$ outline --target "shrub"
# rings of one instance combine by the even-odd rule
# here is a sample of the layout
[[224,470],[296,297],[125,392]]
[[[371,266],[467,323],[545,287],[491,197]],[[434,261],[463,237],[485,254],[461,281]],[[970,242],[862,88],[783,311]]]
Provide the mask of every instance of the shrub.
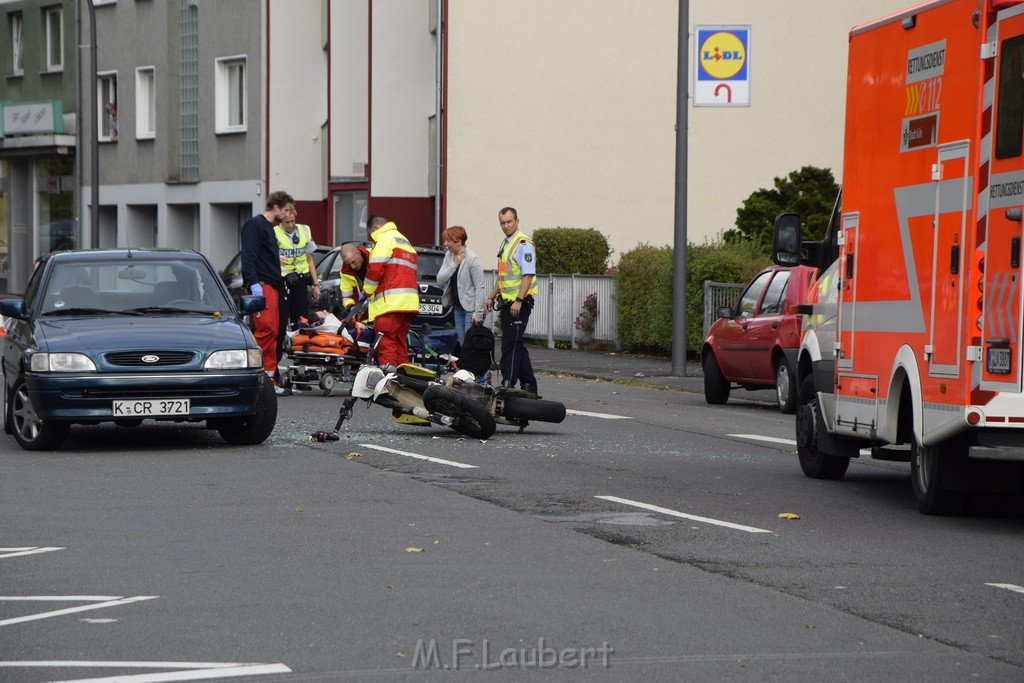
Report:
[[[617,276],[617,311],[620,337],[627,351],[671,354],[672,340],[673,248],[643,244],[621,256]],[[758,245],[717,241],[700,245],[689,245],[687,251],[687,348],[690,353],[697,353],[703,340],[703,281],[745,283],[771,262],[758,251]]]
[[596,320],[598,312],[598,297],[596,292],[588,295],[585,299],[582,305],[581,310],[574,323],[575,328],[590,334],[594,333],[596,325]]
[[605,236],[593,228],[586,229],[557,227],[536,229],[531,236],[537,248],[537,273],[542,274],[552,273],[561,274],[605,274],[612,251]]

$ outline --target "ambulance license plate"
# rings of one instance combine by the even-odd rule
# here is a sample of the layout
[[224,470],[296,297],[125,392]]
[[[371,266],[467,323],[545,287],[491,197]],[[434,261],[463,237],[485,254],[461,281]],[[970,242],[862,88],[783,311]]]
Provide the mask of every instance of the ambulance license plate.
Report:
[[113,400],[112,411],[113,417],[118,418],[147,417],[173,416],[180,415],[186,416],[190,414],[190,399],[170,399],[164,400],[150,399],[148,400]]
[[987,347],[986,368],[990,373],[1009,374],[1011,367],[1011,349],[1004,347]]
[[439,315],[443,313],[443,309],[441,304],[437,304],[421,303],[419,306],[419,314]]

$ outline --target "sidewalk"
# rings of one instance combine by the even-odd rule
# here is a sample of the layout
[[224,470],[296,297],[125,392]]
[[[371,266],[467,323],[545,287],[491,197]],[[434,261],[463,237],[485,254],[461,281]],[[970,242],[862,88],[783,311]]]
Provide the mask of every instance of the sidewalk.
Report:
[[[671,359],[620,353],[576,350],[549,349],[545,346],[529,344],[528,347],[533,367],[538,373],[563,374],[580,378],[627,382],[633,384],[703,395],[703,373],[699,363],[689,362],[684,376],[673,376]],[[774,389],[751,391],[735,389],[734,396],[775,404],[776,400]]]

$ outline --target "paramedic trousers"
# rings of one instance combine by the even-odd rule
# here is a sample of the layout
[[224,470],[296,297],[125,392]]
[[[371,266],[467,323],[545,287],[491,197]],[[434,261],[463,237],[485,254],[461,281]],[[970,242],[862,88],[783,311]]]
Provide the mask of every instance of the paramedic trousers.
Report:
[[537,382],[528,352],[523,342],[524,332],[534,305],[533,297],[529,296],[522,302],[518,317],[512,317],[508,304],[501,311],[501,353],[500,366],[503,385],[514,388],[518,381],[523,389],[537,394]]
[[396,312],[377,315],[373,322],[375,333],[384,334],[377,348],[376,364],[380,366],[389,365],[397,366],[409,362],[408,335],[412,321],[416,316],[417,312]]
[[255,339],[263,354],[263,367],[268,374],[274,375],[277,371],[279,356],[278,337],[283,324],[281,319],[283,311],[281,304],[281,292],[271,283],[261,283],[266,304],[265,309],[253,314],[254,332]]

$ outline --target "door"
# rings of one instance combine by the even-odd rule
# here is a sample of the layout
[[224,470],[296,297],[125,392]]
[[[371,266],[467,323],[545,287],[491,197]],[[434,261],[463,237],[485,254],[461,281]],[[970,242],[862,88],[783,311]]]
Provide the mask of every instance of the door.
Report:
[[996,391],[1021,391],[1021,290],[1022,212],[1024,208],[1024,67],[1024,6],[1017,6],[999,13],[993,115],[994,136],[991,153],[989,187],[982,195],[989,197],[986,234],[979,237],[979,250],[984,250],[983,271],[983,309],[981,320],[982,389]]
[[960,351],[964,325],[962,287],[965,258],[963,244],[971,202],[969,192],[968,171],[969,141],[960,141],[939,146],[935,181],[936,195],[933,238],[932,277],[928,358],[930,376],[957,378],[960,374]]
[[750,347],[747,336],[748,326],[756,313],[763,294],[773,274],[772,269],[761,273],[752,280],[741,296],[733,318],[725,319],[716,337],[716,343],[720,365],[724,375],[731,380],[748,376],[749,364],[747,357]]
[[754,317],[748,321],[746,333],[749,351],[746,355],[746,376],[752,380],[765,381],[774,381],[774,367],[772,359],[772,352],[777,342],[779,327],[785,312],[786,300],[786,290],[792,273],[788,269],[776,272],[765,291],[762,301]]

